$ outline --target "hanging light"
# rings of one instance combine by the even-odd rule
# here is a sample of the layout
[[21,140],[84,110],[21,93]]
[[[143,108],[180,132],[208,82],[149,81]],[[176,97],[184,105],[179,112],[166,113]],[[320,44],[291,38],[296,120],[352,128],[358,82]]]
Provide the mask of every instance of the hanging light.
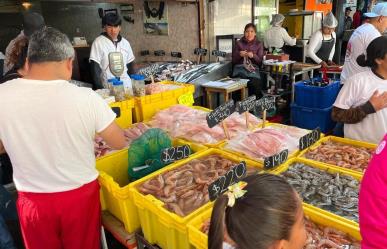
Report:
[[20,4],[24,7],[23,8],[27,10],[31,8],[32,4],[31,3],[26,1],[27,2],[22,2],[22,4]]

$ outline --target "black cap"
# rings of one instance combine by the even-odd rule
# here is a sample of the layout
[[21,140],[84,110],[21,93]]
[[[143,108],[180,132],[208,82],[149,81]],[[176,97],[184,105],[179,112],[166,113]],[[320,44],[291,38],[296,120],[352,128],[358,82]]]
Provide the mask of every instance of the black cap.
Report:
[[345,11],[352,11],[351,7],[347,7],[346,6]]
[[110,26],[117,26],[121,25],[121,18],[115,13],[108,13],[104,15],[102,19],[102,25],[103,27],[107,25]]
[[25,34],[28,38],[30,36],[36,31],[43,28],[45,26],[45,22],[43,17],[38,13],[34,12],[27,12],[23,14],[23,28],[24,36]]

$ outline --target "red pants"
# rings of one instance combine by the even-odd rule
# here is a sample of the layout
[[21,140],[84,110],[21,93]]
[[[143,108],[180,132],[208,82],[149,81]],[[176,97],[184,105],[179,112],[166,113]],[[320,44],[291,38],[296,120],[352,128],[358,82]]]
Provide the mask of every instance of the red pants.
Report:
[[38,193],[18,192],[17,206],[21,227],[23,237],[26,249],[100,249],[101,213],[99,194],[99,185],[96,180],[77,189],[69,191],[54,193]]

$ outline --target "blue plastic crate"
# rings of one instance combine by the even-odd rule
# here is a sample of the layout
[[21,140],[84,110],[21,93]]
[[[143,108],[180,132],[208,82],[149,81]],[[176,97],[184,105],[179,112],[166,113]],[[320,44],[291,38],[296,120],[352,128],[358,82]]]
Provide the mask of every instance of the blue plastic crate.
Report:
[[302,81],[295,84],[295,103],[299,106],[311,108],[327,108],[332,106],[335,101],[340,89],[340,82],[338,81],[331,83],[325,87],[311,86],[304,84],[310,81]]
[[292,125],[302,128],[311,130],[319,127],[323,133],[326,133],[334,128],[336,124],[331,118],[332,107],[322,109],[314,108],[310,108],[299,106],[295,104],[291,104],[291,119]]

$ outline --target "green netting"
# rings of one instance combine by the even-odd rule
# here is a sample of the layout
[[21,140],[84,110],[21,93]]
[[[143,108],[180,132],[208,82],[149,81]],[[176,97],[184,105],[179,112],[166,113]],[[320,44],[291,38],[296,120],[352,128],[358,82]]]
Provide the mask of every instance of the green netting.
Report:
[[161,157],[161,151],[166,148],[172,147],[172,142],[170,138],[167,133],[160,129],[156,128],[147,130],[144,134],[137,139],[132,142],[130,147],[128,151],[128,174],[132,180],[136,180],[141,178],[165,166],[167,164],[162,163],[160,159]]

